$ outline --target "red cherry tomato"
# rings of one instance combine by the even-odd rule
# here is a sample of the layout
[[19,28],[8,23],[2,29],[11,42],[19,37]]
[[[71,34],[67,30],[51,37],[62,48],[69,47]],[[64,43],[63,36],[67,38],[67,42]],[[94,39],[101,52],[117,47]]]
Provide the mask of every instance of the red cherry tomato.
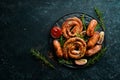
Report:
[[59,38],[61,36],[62,32],[60,27],[56,26],[54,26],[51,30],[51,36],[54,38]]

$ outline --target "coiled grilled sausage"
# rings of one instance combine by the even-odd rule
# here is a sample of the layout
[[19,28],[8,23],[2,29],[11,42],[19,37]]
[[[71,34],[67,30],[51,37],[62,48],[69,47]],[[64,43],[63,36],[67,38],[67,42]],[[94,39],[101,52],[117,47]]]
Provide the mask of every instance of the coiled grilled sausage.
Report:
[[62,32],[64,37],[68,39],[68,38],[73,37],[80,33],[82,30],[83,29],[82,22],[79,18],[75,17],[70,18],[66,19],[66,20],[62,25]]
[[69,38],[64,44],[63,48],[63,52],[64,56],[63,54],[64,58],[66,58],[67,60],[68,57],[74,59],[79,59],[84,56],[84,55],[86,51],[86,42],[82,39],[78,37],[72,37],[74,38]]

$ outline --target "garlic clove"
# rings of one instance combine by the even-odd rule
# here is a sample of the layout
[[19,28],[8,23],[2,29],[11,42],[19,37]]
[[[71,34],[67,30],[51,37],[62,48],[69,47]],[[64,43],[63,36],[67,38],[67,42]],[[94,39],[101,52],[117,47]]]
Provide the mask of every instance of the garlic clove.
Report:
[[75,60],[75,64],[78,65],[85,65],[87,63],[87,59],[78,59],[80,60]]
[[104,36],[105,34],[102,30],[100,33],[99,41],[98,39],[97,44],[102,44],[104,40]]

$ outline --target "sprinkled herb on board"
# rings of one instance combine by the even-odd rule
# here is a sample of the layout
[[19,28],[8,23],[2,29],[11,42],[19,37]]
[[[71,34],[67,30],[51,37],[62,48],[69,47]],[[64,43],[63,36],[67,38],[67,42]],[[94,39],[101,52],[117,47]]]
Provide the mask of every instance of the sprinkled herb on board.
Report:
[[104,27],[103,28],[103,30],[105,30],[105,26],[103,18],[103,15],[101,11],[96,7],[94,9],[97,16],[100,21],[100,26]]
[[45,64],[54,69],[55,68],[46,58],[46,57],[41,54],[38,50],[32,49],[31,50],[31,54],[37,59],[39,59],[45,63]]

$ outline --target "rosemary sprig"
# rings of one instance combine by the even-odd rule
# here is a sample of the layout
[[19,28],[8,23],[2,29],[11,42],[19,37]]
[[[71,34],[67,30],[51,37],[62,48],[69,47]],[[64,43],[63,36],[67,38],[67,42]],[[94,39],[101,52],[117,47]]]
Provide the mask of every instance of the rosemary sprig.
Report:
[[88,41],[88,37],[86,36],[80,35],[82,34],[77,34],[76,37],[78,37],[86,41],[87,42]]
[[96,24],[98,25],[96,26],[95,31],[98,31],[100,28],[100,24]]
[[100,21],[100,26],[104,27],[103,28],[103,30],[105,30],[105,26],[102,13],[99,9],[95,7],[94,9],[97,16]]
[[100,52],[95,55],[95,56],[89,59],[86,65],[87,66],[88,66],[95,63],[97,61],[102,57],[107,49],[105,46],[104,48],[102,48]]
[[62,46],[63,46],[65,41],[63,35],[61,35],[59,39],[59,41],[61,45]]
[[84,36],[80,34],[77,34],[76,37],[78,37],[84,39]]
[[45,63],[45,64],[54,69],[56,68],[47,60],[45,56],[42,55],[39,51],[32,48],[31,50],[31,54],[37,59],[39,59]]
[[58,39],[61,45],[62,48],[66,40],[64,36],[62,34],[59,39]]
[[86,30],[86,26],[85,19],[85,15],[84,13],[81,17],[81,18],[83,25],[84,30]]
[[58,62],[61,64],[69,64],[70,65],[74,63],[70,60],[60,59],[58,59]]

